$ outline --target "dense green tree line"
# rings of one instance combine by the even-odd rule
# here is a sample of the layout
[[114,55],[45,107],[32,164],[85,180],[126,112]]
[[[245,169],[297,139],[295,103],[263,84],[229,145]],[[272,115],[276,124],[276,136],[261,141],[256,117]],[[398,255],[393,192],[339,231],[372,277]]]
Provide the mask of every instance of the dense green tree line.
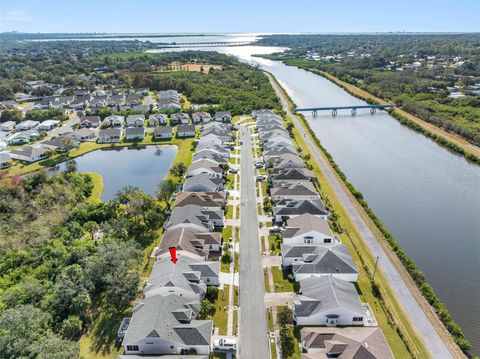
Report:
[[156,231],[163,223],[163,213],[159,204],[154,198],[137,188],[128,187],[118,193],[115,199],[107,203],[86,201],[92,190],[92,182],[90,176],[74,172],[75,166],[71,165],[67,171],[49,177],[43,172],[24,177],[0,177],[0,358],[74,358],[79,357],[79,349],[76,341],[87,328],[97,304],[104,298],[111,308],[121,310],[127,307],[138,290],[140,282],[138,268],[143,256],[143,249],[156,238]]

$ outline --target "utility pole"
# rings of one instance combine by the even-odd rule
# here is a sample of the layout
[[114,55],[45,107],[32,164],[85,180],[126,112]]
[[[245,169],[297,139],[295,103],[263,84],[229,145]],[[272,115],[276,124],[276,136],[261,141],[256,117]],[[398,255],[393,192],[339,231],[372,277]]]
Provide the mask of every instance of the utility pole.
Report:
[[373,273],[372,282],[374,282],[376,272],[377,268],[378,260],[381,258],[378,256],[377,255],[376,259]]

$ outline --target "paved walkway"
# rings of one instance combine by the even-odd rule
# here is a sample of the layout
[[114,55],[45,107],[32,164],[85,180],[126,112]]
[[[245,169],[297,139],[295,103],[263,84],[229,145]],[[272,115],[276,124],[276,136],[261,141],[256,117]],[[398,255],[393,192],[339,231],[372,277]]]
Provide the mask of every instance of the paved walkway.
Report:
[[315,160],[333,188],[339,200],[356,227],[361,237],[368,247],[374,257],[378,256],[381,258],[379,262],[379,268],[383,273],[400,304],[411,320],[412,325],[423,339],[427,348],[435,359],[449,359],[453,357],[428,318],[412,294],[398,271],[363,219],[361,215],[344,188],[331,169],[329,164],[320,153],[317,147],[306,133],[304,128],[289,109],[289,103],[272,77],[268,75],[271,83],[282,103],[283,108],[290,117],[301,136],[304,136],[305,141]]
[[241,155],[241,212],[240,241],[241,245],[240,258],[240,287],[239,296],[241,309],[240,322],[240,337],[239,356],[245,359],[262,358],[269,358],[270,354],[268,340],[267,321],[264,303],[264,283],[259,242],[257,209],[252,150],[250,135],[250,130],[240,125],[240,131],[242,142]]
[[281,266],[282,262],[282,260],[281,256],[275,256],[269,255],[271,256],[264,256],[262,260],[262,264],[264,268],[266,267]]

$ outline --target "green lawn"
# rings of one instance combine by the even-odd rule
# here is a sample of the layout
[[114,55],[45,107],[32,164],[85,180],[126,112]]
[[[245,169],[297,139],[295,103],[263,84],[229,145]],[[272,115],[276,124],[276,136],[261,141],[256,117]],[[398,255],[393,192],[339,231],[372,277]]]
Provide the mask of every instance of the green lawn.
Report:
[[220,271],[225,273],[229,273],[230,271],[230,263],[232,262],[225,263],[222,261],[220,261]]
[[280,245],[281,241],[278,241],[277,243],[277,236],[275,235],[269,235],[268,238],[269,243],[269,247],[271,255],[277,255],[281,253],[281,249]]
[[88,198],[87,199],[88,202],[97,202],[101,201],[101,197],[104,188],[103,177],[101,174],[94,172],[85,172],[85,174],[88,174],[92,179],[93,184],[94,186],[92,192]]
[[264,236],[261,236],[260,239],[261,249],[262,253],[265,253],[265,240]]
[[271,339],[270,340],[270,347],[271,359],[277,359],[277,354],[276,350],[275,341]]
[[274,324],[273,319],[272,312],[271,308],[268,308],[267,310],[268,328],[269,331],[272,332],[274,331]]
[[131,315],[131,308],[121,311],[109,305],[107,298],[101,298],[98,303],[98,310],[92,316],[92,323],[87,333],[82,336],[79,341],[80,353],[81,357],[97,359],[115,359],[124,350],[117,345],[117,334],[118,327],[122,319]]
[[[300,359],[301,357],[300,336],[300,329],[299,327],[295,327],[292,325],[289,326],[290,336],[292,340],[292,348],[291,352],[287,353],[285,353],[282,347],[282,352],[284,352],[284,358],[289,359]],[[288,307],[286,306],[278,306],[277,309],[278,313],[279,313],[286,309]]]
[[264,273],[264,280],[265,292],[270,292],[270,287],[268,277],[268,269],[266,268],[263,269]]
[[236,219],[239,219],[240,217],[240,205],[236,205]]
[[294,291],[293,280],[291,281],[288,279],[287,274],[285,270],[282,271],[282,268],[277,266],[272,266],[271,269],[273,277],[274,285],[274,291],[277,292],[292,292]]
[[233,313],[233,334],[234,336],[238,335],[238,310],[234,310]]
[[234,306],[238,306],[239,304],[239,288],[238,286],[234,286],[234,302],[233,300]]
[[267,182],[263,181],[264,182],[260,182],[261,191],[262,195],[263,198],[264,196],[264,198],[268,196],[267,189]]
[[239,272],[239,257],[238,253],[235,253],[234,262],[234,272]]
[[215,303],[216,312],[212,319],[215,327],[219,327],[219,335],[226,335],[227,333],[228,310],[229,292],[229,285],[224,285],[224,289],[218,291],[218,297]]
[[231,164],[235,164],[236,162],[236,158],[232,157],[229,159],[229,163]]
[[227,205],[227,210],[225,215],[226,219],[233,219],[233,206],[231,205]]
[[224,241],[229,241],[232,236],[232,226],[225,226],[222,230],[222,236]]
[[226,184],[227,190],[234,190],[234,184],[235,176],[232,174],[228,174],[226,180]]

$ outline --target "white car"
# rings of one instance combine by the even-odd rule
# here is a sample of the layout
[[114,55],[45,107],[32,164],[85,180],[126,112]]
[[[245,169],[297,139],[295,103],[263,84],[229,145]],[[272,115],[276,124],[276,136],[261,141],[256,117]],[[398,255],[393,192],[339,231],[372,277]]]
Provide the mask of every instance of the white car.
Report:
[[236,351],[237,345],[236,340],[232,338],[219,338],[221,339],[216,339],[214,342],[214,350],[219,351]]

